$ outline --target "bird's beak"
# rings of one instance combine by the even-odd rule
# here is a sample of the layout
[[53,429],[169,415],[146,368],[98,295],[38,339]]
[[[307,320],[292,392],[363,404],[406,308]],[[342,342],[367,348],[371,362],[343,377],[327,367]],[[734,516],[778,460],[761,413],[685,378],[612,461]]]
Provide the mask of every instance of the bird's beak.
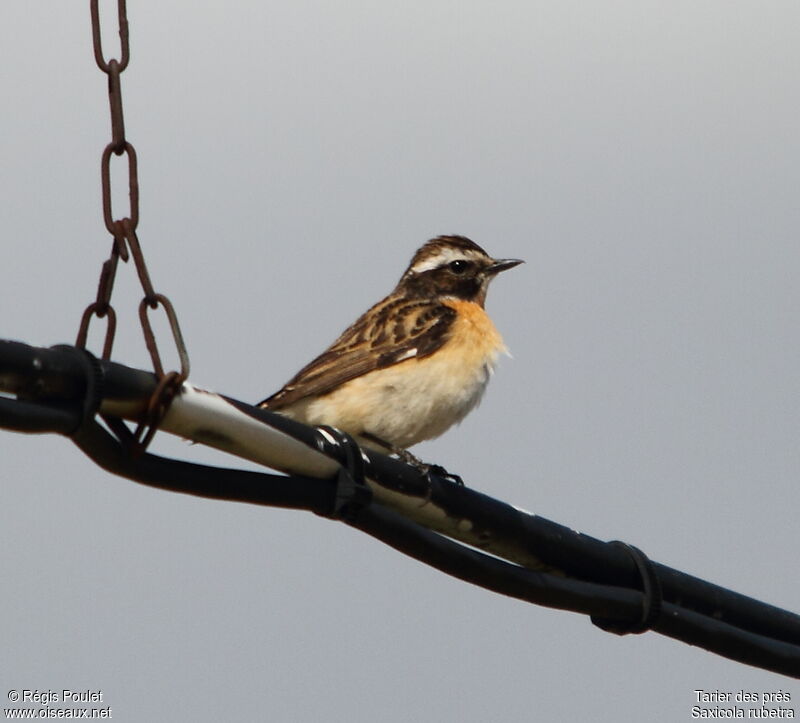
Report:
[[525,262],[523,260],[515,259],[495,259],[491,265],[486,269],[486,273],[493,276],[500,272],[510,269]]

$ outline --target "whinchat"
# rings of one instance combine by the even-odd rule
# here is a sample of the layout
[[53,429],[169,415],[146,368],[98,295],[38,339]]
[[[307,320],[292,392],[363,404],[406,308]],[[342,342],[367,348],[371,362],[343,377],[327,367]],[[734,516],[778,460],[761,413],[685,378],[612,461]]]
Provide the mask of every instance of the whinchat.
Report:
[[494,276],[523,262],[517,259],[493,259],[478,245],[464,236],[440,236],[429,241],[418,249],[394,290],[360,317],[327,350],[298,372],[284,387],[258,405],[310,425],[329,425],[348,433],[361,444],[378,450],[402,455],[412,445],[438,436],[463,419],[480,401],[500,353],[507,351],[502,338],[483,308],[488,286]]

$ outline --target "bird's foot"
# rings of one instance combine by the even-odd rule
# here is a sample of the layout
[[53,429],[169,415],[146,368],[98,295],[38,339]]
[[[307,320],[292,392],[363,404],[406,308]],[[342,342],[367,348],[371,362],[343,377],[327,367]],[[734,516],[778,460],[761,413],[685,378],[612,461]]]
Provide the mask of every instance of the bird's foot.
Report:
[[432,475],[448,480],[460,486],[464,486],[464,482],[459,475],[448,472],[448,470],[442,466],[437,464],[430,464],[426,463],[405,449],[395,449],[394,452],[398,458],[402,461],[418,470],[421,474],[427,478],[429,484],[433,484]]
[[459,486],[466,486],[460,476],[454,473],[450,473],[447,469],[440,465],[432,464],[434,465],[427,465],[428,468],[426,474],[430,478],[431,473],[440,477],[449,480]]
[[426,463],[406,449],[397,447],[367,432],[363,432],[362,436],[366,439],[385,448],[388,452],[396,457],[401,461],[413,467],[421,473],[427,480],[430,488],[433,482],[432,475],[448,480],[460,486],[465,486],[463,480],[459,475],[450,473],[441,465]]

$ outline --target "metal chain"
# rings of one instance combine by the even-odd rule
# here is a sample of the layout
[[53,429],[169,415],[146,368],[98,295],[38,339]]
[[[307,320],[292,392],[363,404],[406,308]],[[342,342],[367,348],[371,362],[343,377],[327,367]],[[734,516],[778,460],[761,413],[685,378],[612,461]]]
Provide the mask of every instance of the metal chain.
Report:
[[[189,358],[173,305],[165,295],[155,292],[136,233],[139,217],[138,165],[134,146],[126,139],[123,111],[120,76],[127,67],[130,59],[128,22],[126,12],[126,0],[116,0],[120,43],[120,59],[106,59],[103,51],[99,12],[99,0],[90,0],[94,57],[99,69],[107,75],[112,139],[103,151],[101,161],[102,206],[105,226],[113,238],[110,256],[102,265],[96,298],[83,312],[75,346],[85,348],[90,323],[93,317],[107,320],[102,359],[110,359],[116,328],[116,314],[110,302],[119,259],[127,262],[131,255],[145,296],[139,306],[139,316],[146,345],[159,381],[133,437],[134,452],[141,453],[147,446],[174,397],[189,374]],[[170,326],[180,362],[180,371],[164,372],[159,349],[148,315],[148,308],[154,309],[163,308]],[[111,155],[127,157],[128,173],[129,214],[115,219],[111,199]]]

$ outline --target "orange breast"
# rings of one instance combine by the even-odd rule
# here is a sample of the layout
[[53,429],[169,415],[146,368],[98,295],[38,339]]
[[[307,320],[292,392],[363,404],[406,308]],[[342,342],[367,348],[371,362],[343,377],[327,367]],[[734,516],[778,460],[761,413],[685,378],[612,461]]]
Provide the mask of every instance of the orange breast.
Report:
[[507,350],[500,334],[483,308],[478,304],[473,302],[460,300],[446,300],[445,304],[456,310],[457,316],[453,326],[451,338],[448,342],[454,352],[458,352],[462,357],[467,365],[471,363],[478,364],[485,361],[494,360],[498,354]]

